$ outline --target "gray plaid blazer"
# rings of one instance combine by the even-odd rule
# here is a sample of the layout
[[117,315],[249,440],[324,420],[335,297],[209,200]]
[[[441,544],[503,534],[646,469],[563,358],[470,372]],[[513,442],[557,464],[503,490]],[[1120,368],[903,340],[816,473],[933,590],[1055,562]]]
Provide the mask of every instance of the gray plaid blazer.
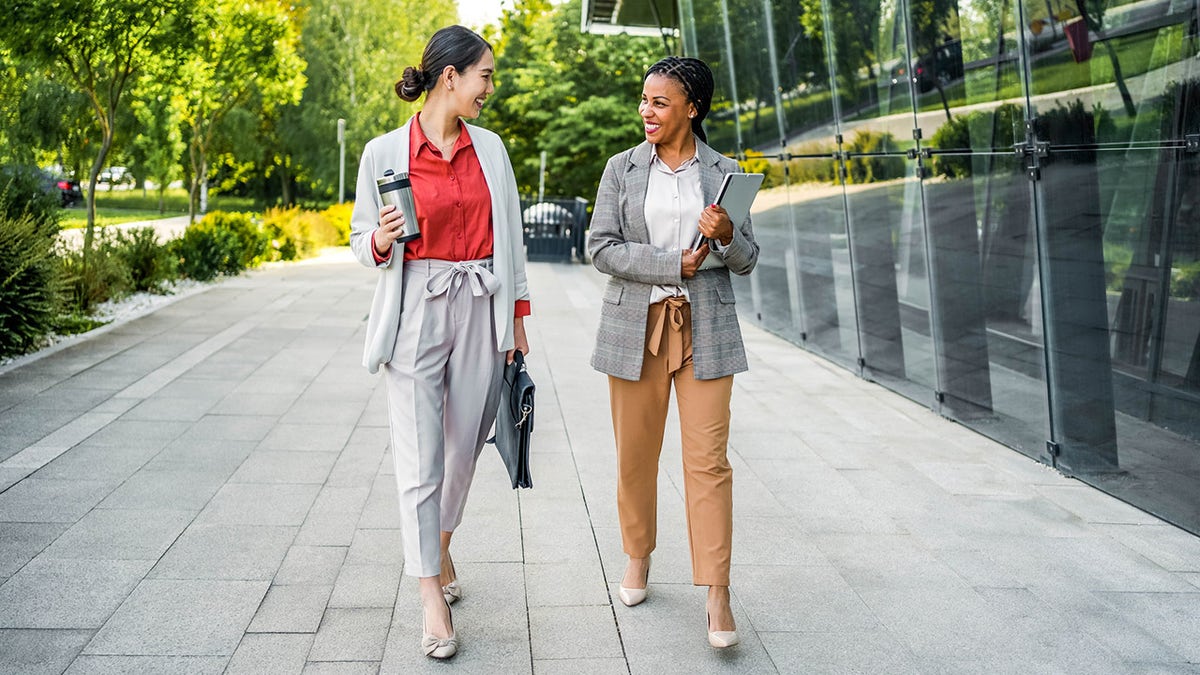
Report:
[[[596,370],[623,379],[637,381],[641,376],[650,296],[653,286],[663,284],[686,285],[690,300],[692,322],[694,375],[698,379],[714,379],[748,370],[729,273],[749,274],[757,263],[759,248],[753,236],[750,218],[735,227],[733,240],[723,255],[725,266],[703,270],[687,281],[681,279],[681,252],[662,250],[649,244],[649,234],[644,214],[645,199],[659,196],[646,194],[653,146],[646,141],[609,159],[599,186],[590,226],[588,250],[596,269],[611,276],[604,291],[599,328],[591,363]],[[715,201],[724,174],[739,171],[737,161],[723,156],[697,139],[702,192],[707,204]]]

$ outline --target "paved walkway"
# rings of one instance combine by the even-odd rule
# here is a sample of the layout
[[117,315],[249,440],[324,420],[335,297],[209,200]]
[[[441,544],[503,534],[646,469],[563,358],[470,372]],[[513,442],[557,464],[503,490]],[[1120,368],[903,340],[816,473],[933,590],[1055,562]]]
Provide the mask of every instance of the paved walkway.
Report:
[[734,603],[743,645],[717,654],[704,641],[703,589],[691,587],[676,430],[670,431],[660,479],[660,535],[647,603],[632,610],[613,600],[624,563],[616,523],[613,453],[605,379],[586,366],[604,279],[584,266],[534,264],[529,268],[535,299],[530,367],[539,387],[533,491],[511,491],[495,453],[486,449],[454,551],[466,597],[453,613],[463,647],[451,664],[433,663],[418,654],[419,615],[415,583],[401,574],[395,488],[388,458],[383,386],[357,364],[374,273],[346,261],[274,267],[232,280],[0,375],[0,672],[611,673],[778,672],[949,673],[1200,673],[1200,540],[755,329],[745,327],[753,370],[736,378],[731,456],[735,471]]

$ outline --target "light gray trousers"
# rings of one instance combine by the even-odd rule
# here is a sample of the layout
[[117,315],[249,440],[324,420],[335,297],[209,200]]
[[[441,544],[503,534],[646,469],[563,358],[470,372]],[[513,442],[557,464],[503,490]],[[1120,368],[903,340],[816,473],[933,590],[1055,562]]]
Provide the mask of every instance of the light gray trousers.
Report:
[[435,260],[405,261],[403,307],[395,351],[385,367],[391,441],[399,497],[405,573],[426,578],[440,574],[440,532],[451,532],[459,525],[478,457],[496,416],[504,353],[497,350],[491,298],[500,283],[490,271],[490,260],[453,263]]

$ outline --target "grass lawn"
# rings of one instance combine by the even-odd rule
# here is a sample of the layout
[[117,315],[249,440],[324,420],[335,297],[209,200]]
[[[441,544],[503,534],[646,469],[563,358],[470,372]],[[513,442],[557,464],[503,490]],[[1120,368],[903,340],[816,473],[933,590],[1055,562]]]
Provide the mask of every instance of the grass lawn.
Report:
[[[102,189],[96,190],[96,211],[97,225],[104,226],[139,221],[173,217],[187,214],[188,195],[186,190],[178,188],[165,190],[163,202],[164,210],[160,212],[158,206],[158,194],[152,191],[128,190],[109,191]],[[257,211],[261,208],[250,198],[219,194],[209,197],[209,211]],[[61,225],[63,229],[81,228],[86,226],[86,209],[81,205],[62,211]]]

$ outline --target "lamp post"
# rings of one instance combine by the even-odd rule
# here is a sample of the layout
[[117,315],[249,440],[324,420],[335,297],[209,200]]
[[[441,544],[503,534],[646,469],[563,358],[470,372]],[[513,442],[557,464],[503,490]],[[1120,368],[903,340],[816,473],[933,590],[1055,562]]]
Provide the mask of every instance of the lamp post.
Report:
[[340,117],[337,121],[337,139],[339,146],[339,182],[338,193],[339,197],[338,202],[341,203],[345,202],[344,195],[345,173],[345,134],[346,120]]

